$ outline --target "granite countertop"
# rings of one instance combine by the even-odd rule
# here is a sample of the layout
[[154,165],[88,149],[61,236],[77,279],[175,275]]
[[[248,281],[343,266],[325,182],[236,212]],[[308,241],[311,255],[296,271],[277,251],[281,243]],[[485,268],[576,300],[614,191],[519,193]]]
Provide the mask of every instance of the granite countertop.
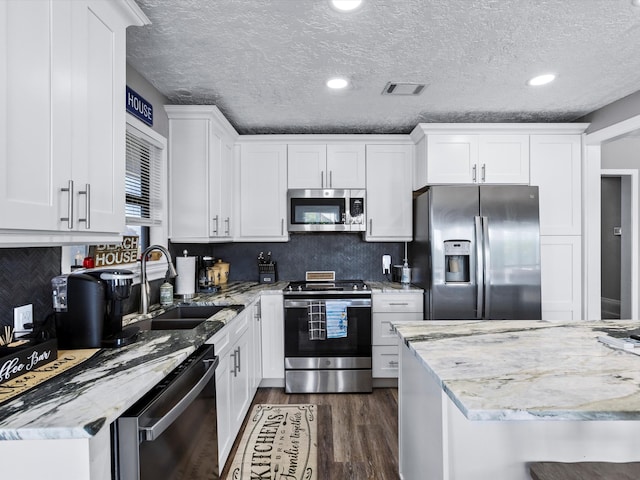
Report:
[[394,325],[397,331],[425,368],[425,374],[431,375],[469,420],[640,420],[640,355],[609,347],[598,341],[597,337],[609,334],[615,337],[624,337],[631,333],[640,333],[640,324],[636,321],[606,321],[560,323],[539,321],[436,321],[412,322]]
[[[0,406],[0,440],[33,439],[89,438],[111,423],[226,324],[239,314],[236,309],[224,309],[193,330],[141,331],[137,342],[119,349],[104,349],[71,371],[60,375]],[[259,295],[265,293],[280,293],[287,283],[261,284],[250,282],[232,282],[216,293],[200,295],[191,301],[200,304],[229,305],[248,305]],[[138,320],[156,315],[164,310],[160,309],[149,315],[129,315],[122,324],[133,324]]]
[[422,288],[415,286],[411,284],[404,284],[393,282],[365,281],[365,283],[372,292],[373,293],[420,293],[424,291]]

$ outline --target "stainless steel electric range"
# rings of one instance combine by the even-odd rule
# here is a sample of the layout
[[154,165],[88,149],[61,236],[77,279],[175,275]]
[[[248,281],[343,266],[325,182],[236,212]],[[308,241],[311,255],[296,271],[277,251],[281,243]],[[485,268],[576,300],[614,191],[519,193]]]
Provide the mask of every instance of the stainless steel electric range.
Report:
[[321,393],[372,392],[372,349],[371,292],[362,280],[335,280],[335,272],[307,272],[305,282],[291,282],[284,292],[285,328],[285,393]]

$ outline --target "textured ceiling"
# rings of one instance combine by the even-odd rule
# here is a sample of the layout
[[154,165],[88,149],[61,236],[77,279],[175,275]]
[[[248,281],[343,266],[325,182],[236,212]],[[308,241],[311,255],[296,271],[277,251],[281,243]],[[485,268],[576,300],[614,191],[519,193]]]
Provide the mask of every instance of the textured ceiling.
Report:
[[[327,0],[136,0],[153,25],[128,28],[128,63],[175,104],[216,104],[240,133],[409,133],[418,122],[571,121],[640,89],[640,8],[631,6],[631,0],[366,0],[358,11],[342,15],[329,7]],[[388,81],[426,83],[427,87],[420,96],[381,96]],[[353,85],[342,93],[331,93],[323,84],[332,75],[348,76]],[[535,88],[524,85],[531,76],[551,71],[559,76],[551,85]]]

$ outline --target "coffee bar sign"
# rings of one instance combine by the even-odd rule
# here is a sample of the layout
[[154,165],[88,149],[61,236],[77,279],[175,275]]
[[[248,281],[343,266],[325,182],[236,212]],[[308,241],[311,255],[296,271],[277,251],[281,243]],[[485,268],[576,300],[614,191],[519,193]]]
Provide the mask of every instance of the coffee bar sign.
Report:
[[121,244],[96,245],[89,248],[89,256],[93,257],[95,266],[107,266],[130,263],[135,263],[138,257],[139,243],[139,236],[124,236]]

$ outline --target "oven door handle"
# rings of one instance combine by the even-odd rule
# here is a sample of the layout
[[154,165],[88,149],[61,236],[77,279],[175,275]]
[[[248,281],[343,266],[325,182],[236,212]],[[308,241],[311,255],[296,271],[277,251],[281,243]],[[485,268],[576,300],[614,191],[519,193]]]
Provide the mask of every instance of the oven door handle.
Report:
[[214,376],[216,368],[219,362],[219,358],[217,357],[203,361],[207,364],[207,368],[204,374],[188,393],[177,403],[162,417],[156,421],[153,425],[139,427],[139,430],[142,434],[144,439],[148,441],[152,441],[159,437],[191,404],[202,391],[212,378]]

